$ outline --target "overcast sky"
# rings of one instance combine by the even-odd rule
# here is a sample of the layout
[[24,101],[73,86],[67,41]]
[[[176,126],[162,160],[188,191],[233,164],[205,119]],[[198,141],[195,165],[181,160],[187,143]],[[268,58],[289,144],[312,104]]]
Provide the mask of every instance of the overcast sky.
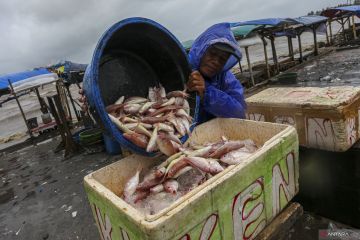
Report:
[[109,27],[118,21],[125,18],[137,16],[153,19],[166,27],[181,41],[194,38],[212,24],[220,22],[249,20],[272,17],[295,17],[307,14],[310,10],[316,10],[335,5],[347,1],[331,0],[270,0],[145,0],[102,0],[63,0],[59,1],[49,0],[0,0],[0,27],[1,31],[0,44],[0,74],[16,72],[56,63],[62,60],[69,60],[81,63],[89,63],[95,46],[101,35]]

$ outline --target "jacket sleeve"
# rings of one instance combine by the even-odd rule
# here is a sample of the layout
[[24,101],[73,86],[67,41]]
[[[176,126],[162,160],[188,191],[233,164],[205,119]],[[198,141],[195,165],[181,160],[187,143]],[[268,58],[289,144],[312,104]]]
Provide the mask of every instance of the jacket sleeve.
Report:
[[245,118],[246,106],[245,100],[243,95],[244,91],[241,84],[229,70],[225,75],[224,83],[221,90],[212,85],[206,82],[206,86],[203,101],[203,106],[206,111],[212,114],[217,117],[232,118]]

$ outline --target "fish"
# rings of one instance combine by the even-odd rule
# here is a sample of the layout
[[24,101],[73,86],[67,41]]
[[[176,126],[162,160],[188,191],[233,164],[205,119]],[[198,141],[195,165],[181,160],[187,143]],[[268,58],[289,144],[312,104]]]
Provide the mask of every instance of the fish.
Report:
[[132,133],[124,133],[123,136],[128,140],[138,146],[142,148],[146,148],[148,144],[149,140],[145,135],[134,132]]
[[236,150],[240,148],[244,147],[245,143],[244,145],[243,141],[229,141],[227,142],[226,142],[209,156],[211,158],[219,158],[225,154],[231,151]]
[[135,132],[140,134],[144,134],[144,135],[149,137],[150,139],[152,136],[152,135],[144,126],[139,123],[134,129]]
[[148,144],[146,148],[146,151],[149,152],[153,152],[155,150],[157,142],[158,134],[157,135],[158,129],[159,128],[155,127],[152,134]]
[[150,193],[150,191],[146,190],[136,190],[136,191],[133,197],[133,202],[136,203],[139,201],[140,201],[146,198]]
[[161,107],[169,106],[174,104],[175,102],[175,97],[170,98],[168,101],[167,101],[162,104]]
[[189,171],[193,169],[193,167],[189,166],[185,166],[185,167],[176,172],[174,176],[173,174],[173,178],[175,179]]
[[159,131],[171,132],[174,132],[174,128],[171,126],[170,126],[167,124],[159,122],[160,123],[154,124],[158,127]]
[[155,186],[151,188],[150,187],[150,192],[153,193],[159,193],[163,191],[164,191],[164,186],[163,184],[159,184]]
[[180,97],[177,97],[176,96],[174,105],[181,106],[183,106],[184,102],[184,98]]
[[123,194],[125,201],[130,202],[132,201],[132,197],[136,190],[139,183],[139,176],[142,168],[138,167],[135,174],[127,181],[124,187],[124,188]]
[[137,123],[140,122],[136,119],[130,117],[124,116],[120,118],[120,121],[123,123]]
[[149,101],[147,98],[139,97],[134,96],[136,97],[131,97],[125,100],[124,103],[127,104],[138,104],[145,103]]
[[177,159],[182,156],[186,156],[184,155],[180,152],[179,152],[177,153],[176,153],[168,158],[157,167],[159,169],[165,167],[167,167],[173,160]]
[[140,115],[141,114],[143,114],[150,108],[152,108],[150,107],[156,103],[154,102],[148,102],[144,104],[144,106],[143,104],[139,110]]
[[164,167],[159,167],[155,169],[155,174],[156,178],[161,178],[165,175],[166,171],[166,168]]
[[177,119],[179,119],[179,120],[182,124],[186,131],[186,135],[187,133],[190,137],[191,134],[189,120],[187,118],[183,117]]
[[123,96],[122,96],[113,104],[122,104],[124,101],[125,97]]
[[169,132],[165,133],[167,138],[172,141],[179,144],[182,144],[179,138],[172,132]]
[[168,178],[175,178],[175,175],[184,168],[189,165],[188,162],[185,161],[184,158],[181,158],[180,160],[176,162],[172,165],[170,166],[166,176]]
[[134,132],[127,128],[124,124],[120,122],[120,120],[109,114],[108,115],[110,119],[119,129],[125,133],[134,133]]
[[204,158],[198,157],[185,157],[184,160],[189,164],[194,167],[199,169],[204,172],[212,174],[216,174],[224,170],[218,162],[213,160],[209,160]]
[[155,91],[153,87],[149,87],[148,94],[148,99],[152,102],[156,102],[156,96]]
[[123,109],[124,105],[125,104],[113,104],[109,105],[105,108],[106,112],[110,113],[113,112],[118,112]]
[[179,106],[171,105],[169,106],[165,106],[157,110],[156,111],[149,114],[147,115],[150,117],[156,116],[164,112],[170,111],[172,110],[176,110],[182,107]]
[[189,96],[189,94],[184,91],[186,90],[182,91],[179,91],[180,90],[176,91],[173,91],[168,93],[166,97],[169,98],[175,97],[184,98],[188,98]]
[[144,180],[140,183],[138,184],[136,189],[139,190],[147,190],[161,183],[164,180],[161,178],[151,178]]
[[187,156],[192,157],[207,157],[209,154],[212,148],[212,146],[206,146],[208,147],[204,147],[200,149],[193,151],[186,151]]
[[164,189],[165,191],[169,193],[176,194],[179,187],[179,185],[177,181],[173,179],[169,179],[171,180],[168,180],[163,183]]
[[164,87],[160,84],[159,85],[159,94],[162,99],[166,98],[166,91]]
[[244,147],[227,153],[223,155],[220,159],[220,161],[229,165],[235,165],[247,159],[248,157],[252,155],[252,153],[247,150],[246,147]]
[[139,109],[140,111],[141,105],[139,104],[126,104],[124,107],[124,112],[129,114],[133,114],[138,113]]
[[187,100],[185,99],[184,98],[183,109],[188,113],[186,114],[190,115],[190,106]]
[[180,135],[180,136],[184,136],[186,134],[186,130],[181,121],[179,121],[176,117],[172,116],[171,115],[168,119],[169,122],[173,124],[173,125]]
[[160,151],[167,156],[170,156],[177,152],[175,147],[169,139],[162,135],[158,135],[157,139],[156,140],[157,146],[158,146]]
[[141,122],[149,124],[153,124],[161,122],[166,122],[164,121],[168,120],[169,116],[167,114],[166,116],[158,117],[145,117],[141,118]]
[[188,121],[192,121],[192,117],[188,115],[188,113],[183,109],[178,109],[175,114],[176,116],[181,117],[185,117]]

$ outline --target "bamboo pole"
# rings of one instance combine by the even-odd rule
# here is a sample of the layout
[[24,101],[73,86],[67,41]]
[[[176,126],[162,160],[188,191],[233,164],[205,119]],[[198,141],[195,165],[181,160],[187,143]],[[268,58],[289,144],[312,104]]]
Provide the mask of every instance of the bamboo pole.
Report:
[[314,26],[312,27],[314,39],[314,55],[317,56],[318,54],[317,38],[316,31],[316,27]]
[[354,39],[357,39],[356,27],[355,22],[355,17],[356,16],[352,15],[352,23],[353,23],[352,27]]
[[261,38],[263,42],[264,51],[265,61],[266,67],[267,77],[269,78],[271,77],[269,67],[269,65],[267,51],[267,43],[264,37]]
[[270,37],[270,38],[272,50],[274,64],[276,69],[276,72],[279,73],[279,66],[277,56],[275,45],[275,40],[273,36]]
[[28,135],[29,133],[30,137],[33,137],[30,127],[27,121],[23,110],[19,101],[16,93],[13,88],[12,84],[10,80],[8,80],[11,91],[14,96],[19,108],[24,121],[26,126],[28,130]]
[[330,36],[330,43],[332,46],[333,42],[333,38],[332,27],[332,23],[331,25],[332,21],[333,20],[329,20],[329,24]]
[[299,61],[302,62],[303,62],[302,49],[301,38],[301,34],[296,35],[298,36],[299,51],[300,56]]
[[246,56],[248,65],[249,72],[251,80],[253,86],[255,86],[254,76],[253,75],[252,68],[249,56],[248,46],[246,46],[245,49]]

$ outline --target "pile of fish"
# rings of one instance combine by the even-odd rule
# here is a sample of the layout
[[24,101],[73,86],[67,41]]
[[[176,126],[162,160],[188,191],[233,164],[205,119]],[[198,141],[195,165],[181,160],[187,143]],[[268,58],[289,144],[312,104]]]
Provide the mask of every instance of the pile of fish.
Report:
[[189,95],[185,91],[174,91],[166,93],[164,88],[160,85],[159,87],[153,87],[149,88],[148,98],[138,97],[130,97],[126,99],[123,95],[113,104],[106,107],[106,110],[111,120],[123,133],[124,138],[149,152],[153,152],[159,150],[166,155],[169,156],[179,151],[181,144],[180,138],[187,134],[190,134],[190,127],[192,123],[192,119],[190,116],[190,108],[187,99]]
[[228,140],[225,136],[220,141],[201,145],[192,144],[186,147],[180,147],[178,152],[171,156],[159,165],[149,170],[140,181],[141,169],[137,169],[135,175],[131,177],[125,185],[122,197],[124,200],[145,214],[154,214],[167,207],[176,200],[215,175],[221,172],[228,166],[237,164],[245,160],[258,149],[255,143],[250,139],[235,141]]

